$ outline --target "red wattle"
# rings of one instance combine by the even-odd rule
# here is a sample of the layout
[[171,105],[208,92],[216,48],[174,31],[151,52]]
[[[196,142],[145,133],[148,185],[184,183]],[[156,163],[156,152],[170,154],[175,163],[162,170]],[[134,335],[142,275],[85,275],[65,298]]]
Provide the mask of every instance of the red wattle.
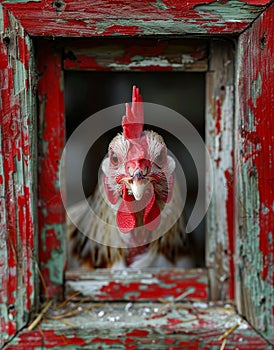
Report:
[[143,220],[144,224],[149,231],[153,231],[154,230],[158,227],[160,223],[161,217],[160,209],[156,201],[154,190],[152,190],[151,193],[151,197],[148,201],[146,205],[144,214],[144,218]]
[[118,210],[116,218],[117,224],[119,228],[120,231],[124,233],[127,233],[133,230],[136,226],[136,220],[135,216],[133,212],[133,209],[128,206],[130,205],[123,200],[122,201]]
[[133,196],[129,195],[125,185],[124,184],[123,194],[123,198],[118,210],[116,217],[117,224],[119,228],[120,232],[127,233],[133,230],[136,226],[136,218],[134,212],[133,206],[132,205],[132,201],[134,200]]

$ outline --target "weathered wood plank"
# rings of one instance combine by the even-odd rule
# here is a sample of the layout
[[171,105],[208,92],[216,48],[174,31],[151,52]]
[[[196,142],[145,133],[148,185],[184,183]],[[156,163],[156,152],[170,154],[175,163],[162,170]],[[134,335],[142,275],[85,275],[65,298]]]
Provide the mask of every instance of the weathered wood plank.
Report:
[[60,316],[74,306],[71,304],[65,309],[51,310],[47,315],[48,319],[44,320],[39,330],[29,332],[23,331],[17,339],[7,346],[6,350],[19,350],[44,348],[51,349],[105,349],[190,349],[194,350],[203,349],[220,349],[223,342],[221,338],[225,332],[230,330],[231,332],[226,338],[225,349],[237,349],[246,350],[253,349],[264,350],[272,348],[238,315],[230,305],[223,307],[214,306],[203,303],[179,303],[173,304],[151,303],[105,303],[103,310],[101,305],[91,304],[75,305],[82,308],[77,316],[67,317]]
[[207,182],[208,189],[213,186],[213,194],[207,216],[207,224],[206,259],[210,274],[212,299],[217,300],[229,298],[233,300],[234,294],[234,263],[233,259],[234,247],[234,229],[233,224],[234,220],[233,215],[234,208],[233,167],[233,137],[234,89],[234,69],[233,46],[230,41],[220,40],[211,43],[211,57],[209,65],[209,72],[207,73],[206,100],[206,143],[212,160],[213,174],[208,173]]
[[161,298],[170,298],[171,300],[183,296],[188,299],[195,299],[208,300],[208,278],[206,270],[199,269],[191,270],[169,269],[165,270],[153,269],[138,270],[130,269],[118,271],[102,270],[97,269],[93,272],[67,271],[66,276],[66,287],[67,295],[73,294],[77,291],[86,296],[90,296],[90,300],[122,300],[137,301],[148,300],[152,301]]
[[162,1],[138,0],[133,2],[129,0],[120,1],[106,0],[98,0],[91,2],[87,0],[68,0],[64,1],[40,0],[33,1],[27,0],[2,0],[4,6],[12,12],[20,21],[29,34],[35,36],[73,36],[77,37],[90,36],[104,36],[121,35],[134,36],[139,35],[202,34],[239,33],[243,30],[263,11],[269,0],[255,0],[243,1],[232,0],[223,2],[208,0],[176,1],[160,0]]
[[274,343],[274,272],[273,268],[274,252],[274,246],[273,242],[274,236],[274,188],[273,184],[274,168],[274,153],[273,149],[274,133],[274,91],[273,87],[274,75],[273,63],[274,59],[274,4],[252,25],[248,31],[241,35],[238,46],[239,63],[237,73],[238,95],[237,102],[236,126],[237,132],[236,141],[237,217],[236,227],[237,231],[237,296],[239,310],[249,319],[251,323]]
[[38,60],[38,73],[40,76],[38,86],[39,110],[39,190],[39,260],[41,273],[43,276],[46,287],[43,293],[51,297],[61,297],[63,293],[63,281],[65,261],[66,234],[65,229],[65,211],[62,202],[60,191],[59,173],[60,169],[60,161],[65,141],[64,101],[63,80],[61,61],[61,56],[59,50],[54,48],[53,42],[44,40],[38,42],[37,56]]
[[112,71],[154,71],[191,71],[202,72],[206,71],[208,67],[207,60],[208,53],[206,40],[181,40],[175,39],[171,40],[145,39],[113,39],[109,40],[88,39],[73,41],[69,44],[65,42],[65,50],[64,68],[67,70],[89,70]]
[[18,21],[0,5],[0,102],[1,111],[0,120],[0,190],[1,194],[0,199],[0,229],[0,346],[11,337],[22,327],[26,324],[29,314],[34,306],[35,293],[37,278],[37,242],[35,238],[35,207],[36,203],[35,162],[35,96],[33,92],[35,84],[33,50],[32,42]]

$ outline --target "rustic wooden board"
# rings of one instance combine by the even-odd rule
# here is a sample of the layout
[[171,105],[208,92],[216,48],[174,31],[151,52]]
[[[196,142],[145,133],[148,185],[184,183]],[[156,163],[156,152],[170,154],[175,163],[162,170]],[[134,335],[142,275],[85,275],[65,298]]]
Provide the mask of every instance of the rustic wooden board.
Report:
[[149,1],[138,0],[133,2],[129,0],[120,1],[106,0],[98,0],[94,1],[84,0],[80,2],[76,0],[33,0],[2,0],[3,5],[16,16],[30,35],[37,36],[55,36],[68,37],[127,35],[131,36],[142,35],[155,35],[200,34],[241,33],[263,10],[270,0],[260,0],[238,1],[233,0],[222,2],[210,0],[173,1],[165,0]]
[[240,37],[238,50],[239,64],[237,73],[238,89],[237,94],[238,98],[237,102],[236,127],[237,131],[236,143],[237,147],[236,162],[237,196],[237,220],[236,224],[237,234],[237,287],[238,306],[241,311],[257,329],[261,331],[274,343],[274,272],[273,268],[274,252],[274,209],[273,205],[274,195],[273,177],[274,173],[274,153],[273,148],[274,126],[274,91],[273,87],[274,77],[274,70],[273,66],[274,58],[274,4]]
[[74,40],[69,44],[65,41],[64,56],[64,69],[69,70],[89,70],[112,71],[186,71],[205,72],[208,67],[208,44],[206,40],[192,40],[172,39],[168,40],[164,39],[161,40],[157,39],[117,39],[113,38],[109,39]]
[[213,187],[213,195],[211,199],[210,206],[207,216],[207,226],[206,257],[207,265],[210,269],[211,292],[213,300],[218,300],[228,298],[234,299],[234,263],[233,259],[234,249],[234,210],[233,159],[234,147],[233,142],[234,132],[233,128],[234,100],[234,57],[233,52],[234,48],[232,43],[221,39],[211,43],[209,70],[207,74],[206,99],[206,142],[211,158],[213,171],[210,173],[208,168],[207,184],[207,188]]
[[170,269],[163,270],[157,269],[147,269],[137,270],[133,269],[113,271],[107,269],[103,270],[98,269],[92,272],[67,271],[66,276],[66,289],[67,295],[73,295],[77,291],[81,292],[81,295],[89,296],[91,300],[123,300],[136,301],[149,300],[147,301],[159,300],[159,298],[181,298],[207,300],[209,299],[207,270],[198,269],[192,270]]
[[60,52],[55,47],[52,42],[40,40],[37,48],[38,56],[38,72],[39,76],[38,87],[39,109],[39,152],[38,156],[39,166],[39,187],[38,191],[39,199],[39,205],[38,209],[39,219],[39,259],[41,274],[47,288],[42,292],[50,297],[62,297],[63,291],[63,279],[66,253],[65,249],[66,245],[65,212],[62,202],[60,191],[59,173],[60,171],[60,161],[65,142],[64,98],[62,69]]
[[68,317],[61,317],[62,312],[67,312],[73,305],[66,306],[67,310],[60,309],[54,310],[54,308],[47,313],[48,318],[43,321],[38,330],[30,331],[25,330],[12,343],[7,346],[5,350],[63,349],[149,349],[193,349],[209,349],[220,349],[224,341],[220,338],[227,330],[234,330],[226,337],[225,349],[233,349],[248,350],[253,349],[262,350],[271,349],[270,345],[263,339],[243,320],[238,316],[230,305],[220,307],[203,303],[178,303],[174,304],[152,303],[105,303],[104,307],[99,303],[75,305],[80,313],[76,316]]
[[36,189],[35,176],[35,137],[36,131],[35,122],[35,99],[34,88],[36,80],[33,74],[34,69],[33,46],[30,38],[15,18],[2,9],[0,3],[0,34],[1,38],[0,45],[0,150],[0,346],[17,332],[27,322],[28,316],[34,305],[37,265],[37,246],[35,238]]

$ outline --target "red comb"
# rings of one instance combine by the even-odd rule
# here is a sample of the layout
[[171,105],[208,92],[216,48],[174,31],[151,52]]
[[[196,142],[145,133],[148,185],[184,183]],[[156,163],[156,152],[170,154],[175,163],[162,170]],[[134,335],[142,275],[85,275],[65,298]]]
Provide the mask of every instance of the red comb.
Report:
[[144,108],[142,98],[140,94],[139,89],[135,86],[133,86],[132,97],[132,106],[130,106],[127,102],[126,107],[126,114],[123,118],[122,120],[122,124],[124,135],[127,139],[136,139],[140,138],[141,135],[143,130],[144,120]]

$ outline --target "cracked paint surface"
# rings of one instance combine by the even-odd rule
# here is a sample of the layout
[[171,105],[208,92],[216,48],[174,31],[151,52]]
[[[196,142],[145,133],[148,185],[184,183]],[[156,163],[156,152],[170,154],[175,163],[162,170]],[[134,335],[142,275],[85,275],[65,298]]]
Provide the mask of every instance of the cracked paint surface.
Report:
[[208,300],[209,298],[207,271],[202,269],[190,270],[173,269],[173,270],[146,269],[140,270],[129,269],[125,271],[118,271],[98,270],[93,272],[77,271],[68,271],[66,275],[66,290],[68,295],[72,295],[77,291],[86,296],[90,296],[90,300],[105,301],[112,300],[145,301],[157,300],[161,298],[166,298],[172,300],[172,298],[179,298],[183,295],[190,299]]
[[106,1],[96,0],[90,6],[90,1],[86,0],[79,2],[75,0],[66,0],[61,2],[49,0],[33,1],[16,1],[2,0],[4,6],[14,14],[21,22],[24,27],[31,35],[40,36],[74,36],[79,37],[86,36],[143,35],[193,34],[222,33],[239,33],[243,30],[264,10],[264,6],[270,2],[266,0],[257,0],[241,1],[231,0],[223,2],[208,0],[194,0],[189,2],[162,0],[163,1],[139,0],[133,2],[129,0],[123,1],[121,7],[113,0]]
[[[162,1],[149,1],[125,2],[125,6],[117,8],[113,15],[113,1],[97,1],[92,8],[88,1],[73,1],[63,1],[60,6],[48,0],[2,1],[0,7],[0,28],[2,36],[0,43],[1,72],[0,89],[0,106],[4,112],[1,126],[0,181],[1,199],[0,203],[1,227],[0,271],[3,277],[0,282],[1,293],[0,302],[1,331],[0,338],[2,343],[15,333],[25,322],[34,300],[36,259],[36,246],[34,238],[36,227],[34,221],[35,208],[34,139],[34,99],[31,91],[35,88],[35,80],[32,57],[32,42],[27,34],[41,36],[89,36],[191,34],[215,34],[238,33],[247,28],[269,2],[264,0],[215,2],[211,1],[176,2]],[[273,5],[254,23],[253,27],[241,36],[239,58],[242,71],[238,70],[240,103],[241,109],[237,124],[239,148],[236,161],[238,197],[237,202],[238,216],[236,238],[237,278],[239,306],[248,319],[269,339],[273,340],[273,168],[272,150],[273,138],[273,118],[268,118],[273,101],[273,68],[269,64],[273,48]],[[40,48],[39,71],[41,75],[39,88],[41,133],[40,138],[41,162],[40,175],[40,226],[44,233],[40,238],[40,252],[53,245],[54,251],[41,256],[41,264],[50,296],[62,295],[62,272],[65,264],[64,251],[62,244],[64,214],[60,202],[57,176],[59,165],[60,150],[63,146],[64,130],[59,126],[64,124],[61,62],[58,55],[47,41]],[[74,349],[78,346],[91,343],[109,348],[115,345],[133,349],[142,341],[152,349],[160,332],[140,327],[128,329],[126,333],[127,338],[118,339],[101,334],[91,338],[82,330],[52,331],[53,323],[49,323],[49,328],[41,332],[24,332],[8,347],[25,349],[30,343],[35,349],[64,347],[64,343]],[[233,211],[232,164],[234,155],[215,145],[213,149],[217,168],[221,169],[224,176],[222,183],[226,188],[224,217],[230,222],[225,229],[229,236],[217,235],[216,255],[212,246],[209,252],[209,266],[213,267],[213,256],[224,260],[219,275],[221,294],[227,291],[233,296],[233,283],[226,284],[227,278],[233,281],[232,260],[234,242],[232,216]],[[170,313],[163,323],[166,327],[160,328],[166,345],[181,348],[188,345],[191,338],[173,338],[174,331],[181,332],[182,319],[176,314]],[[223,145],[222,140],[226,125],[223,113],[231,101],[220,98],[223,93],[217,93],[213,104],[216,108],[217,114],[211,114],[213,133],[219,137],[219,145]],[[231,349],[238,347],[249,350],[251,343],[257,349],[267,349],[267,343],[250,331],[247,325],[247,333],[236,334],[232,339]],[[117,285],[113,283],[101,288],[103,293],[112,295]],[[225,96],[231,95],[231,87],[224,85]],[[215,343],[209,342],[210,349],[220,347],[220,342]],[[133,298],[140,296],[140,289],[132,292]],[[132,56],[133,65],[138,63],[138,56]],[[51,54],[54,59],[54,66],[47,59]],[[212,328],[212,323],[205,328],[207,334]],[[54,271],[53,266],[59,267],[58,274]],[[43,190],[49,183],[49,192]],[[210,319],[216,317],[216,309]],[[61,263],[54,265],[55,259]],[[129,295],[128,290],[124,290],[124,294]],[[108,323],[114,331],[113,323]]]
[[38,84],[38,97],[40,102],[39,121],[40,126],[39,135],[39,209],[39,230],[41,234],[39,235],[40,269],[47,287],[47,295],[51,297],[61,298],[63,294],[63,277],[66,258],[65,259],[66,252],[65,211],[62,203],[60,191],[59,180],[60,161],[65,141],[64,100],[60,53],[54,49],[52,42],[44,41],[40,41],[38,49],[38,70],[40,77]]
[[212,161],[213,173],[207,175],[207,186],[213,186],[214,193],[210,205],[210,209],[207,214],[207,265],[212,276],[211,281],[211,291],[213,299],[224,300],[228,298],[234,299],[234,262],[233,258],[234,242],[234,231],[233,224],[234,220],[233,175],[233,159],[234,155],[233,142],[233,116],[234,94],[233,78],[234,68],[233,47],[229,41],[212,42],[210,54],[212,58],[210,62],[207,78],[207,84],[206,129],[206,138],[208,147]]
[[34,222],[35,212],[35,185],[34,178],[35,150],[34,146],[35,134],[35,99],[32,91],[35,81],[32,72],[34,64],[31,54],[33,49],[30,39],[23,29],[13,16],[7,13],[0,4],[0,35],[5,39],[0,41],[0,61],[1,69],[0,90],[1,124],[0,131],[1,135],[0,154],[0,186],[1,190],[0,205],[1,226],[0,239],[0,273],[1,277],[0,288],[0,346],[18,331],[27,321],[28,316],[34,306],[37,255],[37,247],[34,235],[36,227]]
[[92,70],[115,71],[176,71],[206,71],[208,66],[207,59],[207,42],[199,40],[166,40],[140,39],[114,39],[101,41],[94,38],[90,40],[85,39],[79,43],[74,40],[66,44],[65,49],[64,69],[69,70]]
[[179,349],[190,349],[194,350],[203,349],[207,350],[220,349],[222,342],[220,336],[226,331],[236,325],[236,329],[227,337],[225,348],[244,350],[251,349],[266,350],[271,348],[264,339],[260,338],[252,328],[236,314],[231,304],[221,307],[203,302],[185,303],[178,303],[174,305],[159,303],[105,303],[103,311],[100,304],[88,304],[84,306],[88,309],[76,317],[64,318],[61,323],[60,320],[54,320],[55,315],[59,316],[63,310],[59,310],[58,314],[53,309],[48,312],[47,317],[40,326],[40,330],[35,330],[29,333],[25,331],[21,333],[20,337],[7,346],[7,350],[22,349],[27,345],[29,350],[46,349],[80,349],[84,348],[93,349]]
[[274,250],[273,239],[274,217],[273,209],[274,195],[273,179],[274,169],[274,160],[273,143],[274,139],[273,106],[274,101],[273,82],[274,77],[273,60],[273,19],[274,8],[273,4],[252,26],[252,30],[248,30],[240,38],[238,55],[240,59],[238,74],[239,113],[237,115],[237,127],[239,131],[237,141],[239,147],[236,161],[238,197],[237,238],[237,271],[239,306],[241,311],[250,321],[259,330],[274,343],[274,295],[273,291],[274,279]]

